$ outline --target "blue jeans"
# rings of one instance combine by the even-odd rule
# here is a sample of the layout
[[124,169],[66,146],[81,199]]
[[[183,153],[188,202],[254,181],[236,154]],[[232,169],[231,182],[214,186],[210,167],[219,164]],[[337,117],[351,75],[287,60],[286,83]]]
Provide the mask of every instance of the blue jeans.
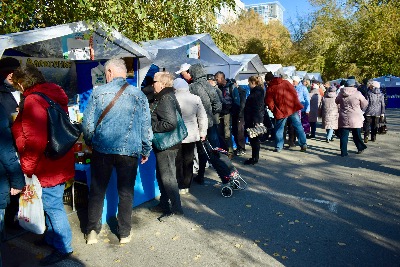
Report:
[[[3,239],[4,222],[5,209],[0,209],[0,247]],[[1,250],[0,251],[0,267],[2,267],[2,263]]]
[[45,215],[47,229],[45,237],[45,241],[52,246],[57,250],[62,253],[68,253],[73,251],[71,244],[72,234],[67,215],[64,208],[63,200],[63,196],[65,185],[64,183],[51,187],[46,187],[42,188],[42,198]]
[[341,155],[343,156],[347,156],[348,154],[347,148],[349,132],[352,131],[353,141],[359,151],[361,151],[367,148],[367,147],[363,142],[362,138],[361,137],[361,128],[340,128],[340,143]]
[[302,147],[306,145],[306,136],[303,129],[299,115],[297,112],[296,112],[291,115],[285,118],[279,119],[276,120],[275,131],[275,145],[276,149],[281,150],[283,149],[284,142],[284,138],[283,133],[284,127],[288,118],[291,120],[292,125],[294,128],[297,134],[298,140],[298,144]]
[[332,139],[333,134],[334,130],[332,129],[326,129],[326,134],[327,132],[326,137],[326,138],[328,141]]

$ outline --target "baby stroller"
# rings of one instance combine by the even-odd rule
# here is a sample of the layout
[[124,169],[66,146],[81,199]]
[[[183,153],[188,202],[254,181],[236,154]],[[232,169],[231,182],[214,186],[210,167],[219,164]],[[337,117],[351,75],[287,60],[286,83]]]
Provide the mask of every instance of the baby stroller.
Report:
[[221,179],[223,186],[221,190],[222,196],[227,197],[231,197],[233,193],[233,190],[242,190],[246,188],[247,184],[245,180],[241,178],[241,176],[228,157],[226,151],[220,148],[212,148],[208,141],[205,141],[201,143],[203,147],[208,159],[217,173]]

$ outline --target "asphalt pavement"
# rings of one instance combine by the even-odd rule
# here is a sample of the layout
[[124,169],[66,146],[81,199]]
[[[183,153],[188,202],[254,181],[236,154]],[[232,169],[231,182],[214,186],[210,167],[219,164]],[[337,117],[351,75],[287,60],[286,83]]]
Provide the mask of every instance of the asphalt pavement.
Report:
[[[158,214],[151,213],[147,208],[158,202],[153,200],[133,209],[133,238],[130,244],[120,245],[116,236],[115,219],[104,225],[98,244],[86,245],[83,234],[86,218],[85,208],[75,212],[66,206],[73,233],[74,252],[71,258],[54,266],[136,266],[140,267],[165,266],[370,266],[400,266],[400,164],[399,160],[400,138],[400,109],[387,110],[388,134],[378,135],[376,142],[369,142],[367,150],[359,156],[353,142],[349,141],[349,157],[340,158],[339,139],[326,144],[324,131],[318,128],[316,138],[308,141],[308,149],[304,154],[299,147],[284,150],[280,153],[273,152],[273,142],[269,141],[262,144],[259,165],[245,166],[243,162],[251,153],[251,147],[247,147],[247,155],[234,158],[233,162],[248,185],[247,189],[235,191],[230,199],[222,197],[220,180],[212,168],[206,170],[206,185],[193,185],[189,194],[181,196],[186,217],[174,222],[162,223],[157,220]],[[14,231],[8,230],[7,240],[2,246],[3,266],[28,267],[38,266],[38,261],[52,251],[50,247],[36,247],[33,242],[41,237],[24,231]]]

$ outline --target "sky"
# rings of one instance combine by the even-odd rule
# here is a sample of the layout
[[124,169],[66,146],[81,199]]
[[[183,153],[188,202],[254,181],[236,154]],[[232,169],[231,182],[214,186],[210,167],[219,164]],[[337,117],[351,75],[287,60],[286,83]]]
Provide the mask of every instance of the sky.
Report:
[[[302,17],[310,13],[313,9],[308,0],[279,0],[280,4],[285,8],[284,15],[284,25],[288,27],[289,25],[288,21],[291,17],[294,21],[295,20],[298,12]],[[246,5],[251,4],[255,4],[271,2],[275,2],[277,0],[240,0]]]

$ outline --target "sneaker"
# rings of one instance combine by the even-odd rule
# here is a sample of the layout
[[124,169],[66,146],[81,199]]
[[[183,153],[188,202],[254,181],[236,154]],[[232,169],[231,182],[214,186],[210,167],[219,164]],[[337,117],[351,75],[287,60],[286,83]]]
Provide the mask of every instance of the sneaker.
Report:
[[161,222],[175,222],[183,218],[183,213],[178,213],[179,212],[175,213],[170,213],[164,214],[157,219]]
[[131,242],[132,236],[132,234],[128,235],[130,236],[125,237],[121,237],[120,240],[120,244],[126,244],[130,242]]
[[188,189],[186,188],[182,189],[179,189],[179,193],[180,195],[184,195],[188,193]]
[[244,162],[244,165],[256,165],[254,164],[258,163],[258,160],[256,160],[252,158],[249,159]]
[[368,137],[365,137],[364,139],[364,143],[368,143]]
[[326,142],[329,143],[330,143],[330,139],[326,138]]
[[69,257],[72,253],[73,252],[63,253],[57,250],[55,250],[49,255],[42,259],[39,263],[41,266],[45,266],[52,265],[61,261]]
[[235,152],[236,155],[239,156],[246,155],[246,152],[245,151],[241,149],[237,149]]
[[304,145],[302,146],[300,151],[302,152],[306,152],[307,148],[307,145]]
[[279,153],[280,153],[282,149],[275,148],[273,151]]
[[87,236],[86,237],[86,244],[88,244],[89,245],[98,243],[97,234],[95,230],[91,230]]

